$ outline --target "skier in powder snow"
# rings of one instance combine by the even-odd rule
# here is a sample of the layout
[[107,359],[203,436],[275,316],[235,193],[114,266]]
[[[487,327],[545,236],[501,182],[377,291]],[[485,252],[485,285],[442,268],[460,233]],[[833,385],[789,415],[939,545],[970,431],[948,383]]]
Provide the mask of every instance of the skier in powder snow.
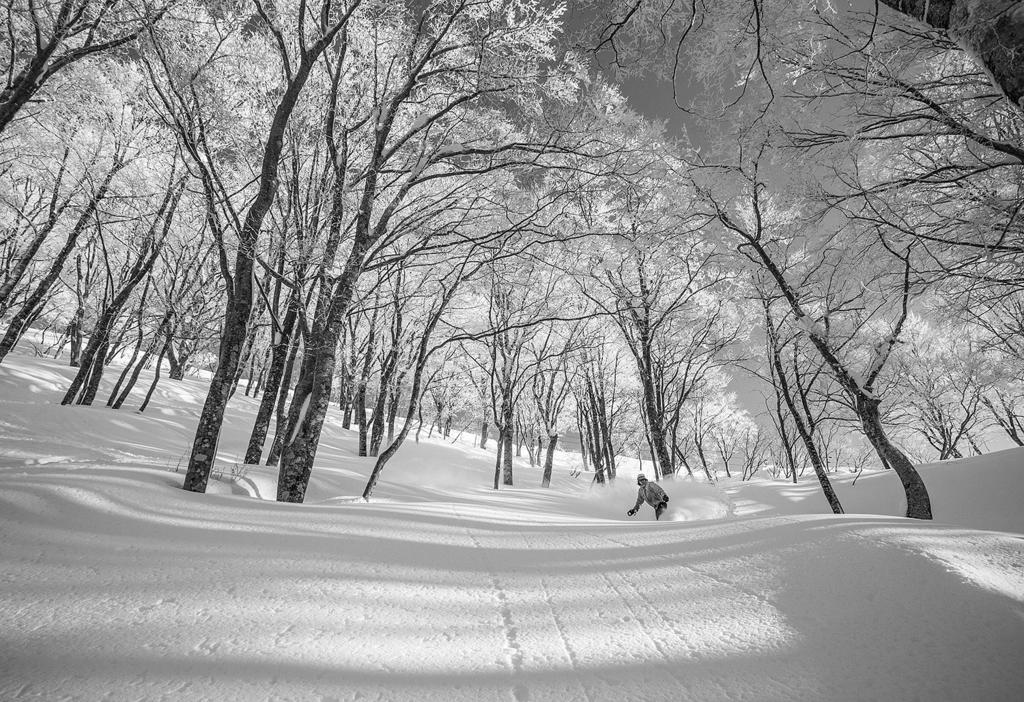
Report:
[[659,519],[666,509],[669,498],[663,489],[656,483],[649,482],[643,474],[637,475],[638,495],[636,503],[633,508],[626,513],[630,516],[635,515],[641,505],[645,502],[654,507],[655,511],[656,519]]

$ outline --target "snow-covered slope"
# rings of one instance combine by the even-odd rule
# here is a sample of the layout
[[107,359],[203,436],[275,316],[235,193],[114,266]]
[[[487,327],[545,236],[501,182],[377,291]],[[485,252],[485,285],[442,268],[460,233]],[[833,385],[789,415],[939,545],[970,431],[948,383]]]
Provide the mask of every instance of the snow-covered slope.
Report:
[[[204,393],[200,382],[164,383],[147,413],[57,406],[69,372],[51,361],[12,356],[0,368],[0,699],[5,700],[588,700],[1015,700],[1024,697],[1024,544],[1017,521],[992,516],[1021,503],[1021,483],[1012,469],[1019,452],[925,469],[943,523],[921,523],[889,516],[831,516],[811,485],[706,486],[682,481],[667,484],[673,508],[669,522],[626,518],[636,490],[626,479],[609,490],[594,490],[561,467],[550,490],[541,490],[538,471],[519,465],[515,489],[489,490],[494,454],[462,445],[428,440],[402,448],[369,504],[356,500],[372,462],[354,456],[354,436],[330,420],[305,506],[253,499],[273,495],[273,471],[253,467],[242,481],[215,481],[207,496],[183,492],[179,472]],[[849,509],[899,509],[888,476],[866,477],[839,490]],[[242,397],[233,403],[220,454],[226,469],[242,451],[255,403]]]
[[[936,521],[976,529],[1005,531],[1024,534],[1024,448],[1013,448],[970,458],[923,465],[918,468],[928,489]],[[740,515],[829,513],[829,507],[813,474],[809,472],[798,485],[758,480],[726,486],[726,490],[733,498],[735,512]],[[846,513],[864,513],[897,516],[904,514],[906,506],[902,488],[895,472],[878,470],[859,476],[847,474],[830,476]]]

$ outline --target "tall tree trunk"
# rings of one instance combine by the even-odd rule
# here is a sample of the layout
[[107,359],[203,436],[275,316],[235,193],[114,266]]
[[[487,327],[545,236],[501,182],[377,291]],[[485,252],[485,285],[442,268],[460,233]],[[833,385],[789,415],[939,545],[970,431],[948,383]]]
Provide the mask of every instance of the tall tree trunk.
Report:
[[353,399],[350,389],[345,391],[349,394],[343,399],[344,403],[342,421],[342,427],[347,430],[351,429],[353,409]]
[[505,435],[503,430],[499,425],[496,441],[497,442],[493,486],[493,490],[498,490],[500,482],[503,452],[503,443]]
[[396,385],[389,393],[387,417],[387,441],[390,446],[394,438],[396,421],[401,395]]
[[196,431],[183,487],[190,491],[204,493],[215,461],[224,415],[246,336],[250,312],[252,308],[252,259],[237,262],[234,280],[234,291],[229,300],[218,351],[218,362],[212,378]]
[[[324,421],[329,405],[336,360],[336,348],[340,332],[340,327],[352,298],[353,288],[347,298],[344,312],[339,313],[340,319],[328,317],[328,321],[318,333],[314,331],[313,340],[306,348],[307,361],[303,364],[289,415],[288,432],[280,464],[277,499],[286,502],[302,502],[308,485]],[[361,412],[360,437],[360,455],[364,455],[366,418],[364,406],[358,406],[357,411]],[[365,406],[365,394],[361,398],[361,404]]]
[[228,401],[232,398],[237,391],[238,386],[246,369],[245,366],[249,363],[254,351],[255,338],[257,331],[257,319],[260,313],[255,311],[255,314],[250,318],[244,340],[242,344],[235,371],[231,379],[227,397]]
[[358,426],[358,456],[363,457],[367,456],[368,450],[368,428],[366,414],[366,392],[365,385],[361,384],[356,393],[356,419]]
[[106,357],[106,352],[109,347],[109,343],[105,337],[92,359],[92,369],[89,376],[88,381],[84,386],[82,391],[82,395],[78,402],[79,405],[91,406],[98,391],[99,385],[101,381]]
[[195,492],[204,492],[213,466],[232,382],[236,374],[254,305],[253,294],[255,251],[263,221],[272,206],[277,190],[278,173],[287,125],[312,68],[327,45],[332,42],[354,8],[345,10],[345,16],[306,50],[275,110],[264,148],[257,193],[248,210],[240,233],[234,273],[231,278],[216,366],[196,431],[183,488]]
[[577,433],[580,438],[580,449],[582,468],[585,471],[589,470],[589,453],[585,433],[583,410],[577,403],[576,421],[577,429]]
[[81,254],[76,257],[76,304],[75,311],[68,326],[67,332],[69,343],[69,367],[81,368],[81,356],[83,348],[83,330],[85,319],[85,303],[81,289]]
[[390,380],[386,380],[382,375],[371,415],[370,430],[370,439],[368,449],[368,456],[375,457],[378,455],[384,436],[387,390],[384,384]]
[[503,484],[507,486],[513,486],[513,448],[514,412],[510,396],[511,390],[504,396],[508,399],[503,400],[503,433],[502,450]]
[[668,449],[664,430],[662,424],[662,418],[657,408],[656,393],[653,383],[653,379],[649,377],[649,372],[641,372],[641,382],[648,426],[648,435],[656,463],[656,472],[660,471],[661,475],[666,476],[674,472],[673,463]]
[[552,475],[553,465],[553,460],[557,443],[559,438],[557,433],[551,433],[549,437],[543,468],[542,483],[542,487],[549,487]]
[[[277,497],[279,501],[302,502],[311,472],[328,406],[334,375],[338,342],[346,319],[371,245],[383,236],[401,192],[375,223],[371,222],[377,193],[380,170],[386,159],[385,152],[397,107],[409,95],[414,83],[409,82],[405,91],[391,100],[389,115],[377,122],[373,146],[362,178],[362,190],[354,220],[352,244],[345,264],[333,287],[321,321],[319,309],[307,347],[309,362],[303,364],[289,416],[288,440],[281,459]],[[340,233],[344,205],[341,195],[344,187],[336,187],[332,205],[331,228],[332,235]],[[339,163],[333,151],[334,142],[332,138],[327,144],[334,163]],[[344,176],[337,178],[343,186]],[[324,259],[333,260],[333,253]],[[348,11],[354,11],[354,3]]]
[[275,330],[271,353],[271,358],[261,401],[250,436],[244,460],[245,464],[259,464],[275,406],[278,404],[279,393],[287,391],[282,389],[282,382],[285,372],[285,367],[292,344],[291,335],[297,320],[301,293],[292,289],[286,307],[286,313],[281,325],[281,330]]
[[[891,464],[899,476],[906,496],[908,518],[931,519],[930,501],[927,490],[916,469],[906,456],[890,442],[884,431],[879,411],[880,400],[871,395],[871,388],[883,366],[879,363],[864,381],[855,377],[833,351],[827,339],[812,329],[807,332],[809,339],[840,384],[854,400],[856,412],[866,434],[883,464]],[[759,234],[755,236],[736,224],[727,214],[718,209],[717,216],[723,225],[740,236],[760,259],[765,269],[771,276],[797,319],[807,318],[797,295],[783,272],[768,253]],[[888,338],[889,351],[895,343],[908,315],[911,286],[910,281],[911,268],[908,250],[904,271],[901,314]]]
[[[244,392],[244,396],[248,397],[253,396],[253,392],[260,382],[259,377],[262,376],[264,364],[260,359],[260,354],[253,352],[250,355],[247,374],[243,372],[243,376],[247,375],[246,380],[246,386]],[[269,345],[263,355],[264,359],[270,352]]]
[[274,466],[278,464],[283,447],[287,423],[289,393],[292,389],[292,379],[297,361],[299,345],[302,340],[302,334],[296,334],[292,342],[285,368],[275,412],[275,419],[274,438],[265,465]]
[[[355,342],[356,328],[354,320],[348,335],[349,342],[348,351],[348,357],[343,372],[345,383],[344,391],[345,395],[345,404],[343,410],[342,426],[346,429],[351,429],[355,392],[355,371],[357,364],[357,346]],[[417,434],[417,442],[419,435],[419,428]]]
[[184,379],[186,366],[185,359],[180,359],[174,348],[173,338],[167,347],[167,357],[169,368],[168,377],[172,380],[180,381]]

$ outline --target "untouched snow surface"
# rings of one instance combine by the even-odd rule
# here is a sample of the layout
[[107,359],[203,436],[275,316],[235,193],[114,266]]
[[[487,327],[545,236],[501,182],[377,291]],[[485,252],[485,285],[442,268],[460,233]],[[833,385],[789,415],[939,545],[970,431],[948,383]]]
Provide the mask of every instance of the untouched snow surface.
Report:
[[[796,486],[765,481],[720,487],[682,481],[663,483],[672,498],[668,521],[655,522],[648,506],[637,520],[624,516],[636,496],[629,476],[603,491],[569,475],[572,455],[563,454],[551,490],[538,489],[539,471],[518,465],[516,488],[491,491],[493,453],[435,439],[405,446],[384,473],[373,503],[357,500],[373,462],[354,457],[354,436],[329,419],[306,505],[272,503],[274,471],[252,466],[243,479],[213,481],[206,496],[181,491],[182,466],[205,390],[199,381],[164,382],[147,413],[58,406],[71,372],[55,362],[10,355],[0,369],[0,700],[581,700],[1024,700],[1024,522],[1024,453],[1017,450],[923,469],[936,502],[937,522],[928,524],[885,515],[900,510],[898,485],[885,473],[838,482],[847,510],[882,512],[832,517],[811,478]],[[219,459],[227,472],[243,448],[256,403],[245,397],[234,400]]]

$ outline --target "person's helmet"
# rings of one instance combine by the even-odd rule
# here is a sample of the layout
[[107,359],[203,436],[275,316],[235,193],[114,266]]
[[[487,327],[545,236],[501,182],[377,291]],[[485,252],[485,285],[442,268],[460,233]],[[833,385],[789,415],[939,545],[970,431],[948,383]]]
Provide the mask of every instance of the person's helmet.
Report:
[[647,482],[647,479],[645,475],[641,473],[637,477],[637,483],[638,485],[642,485],[643,483]]

